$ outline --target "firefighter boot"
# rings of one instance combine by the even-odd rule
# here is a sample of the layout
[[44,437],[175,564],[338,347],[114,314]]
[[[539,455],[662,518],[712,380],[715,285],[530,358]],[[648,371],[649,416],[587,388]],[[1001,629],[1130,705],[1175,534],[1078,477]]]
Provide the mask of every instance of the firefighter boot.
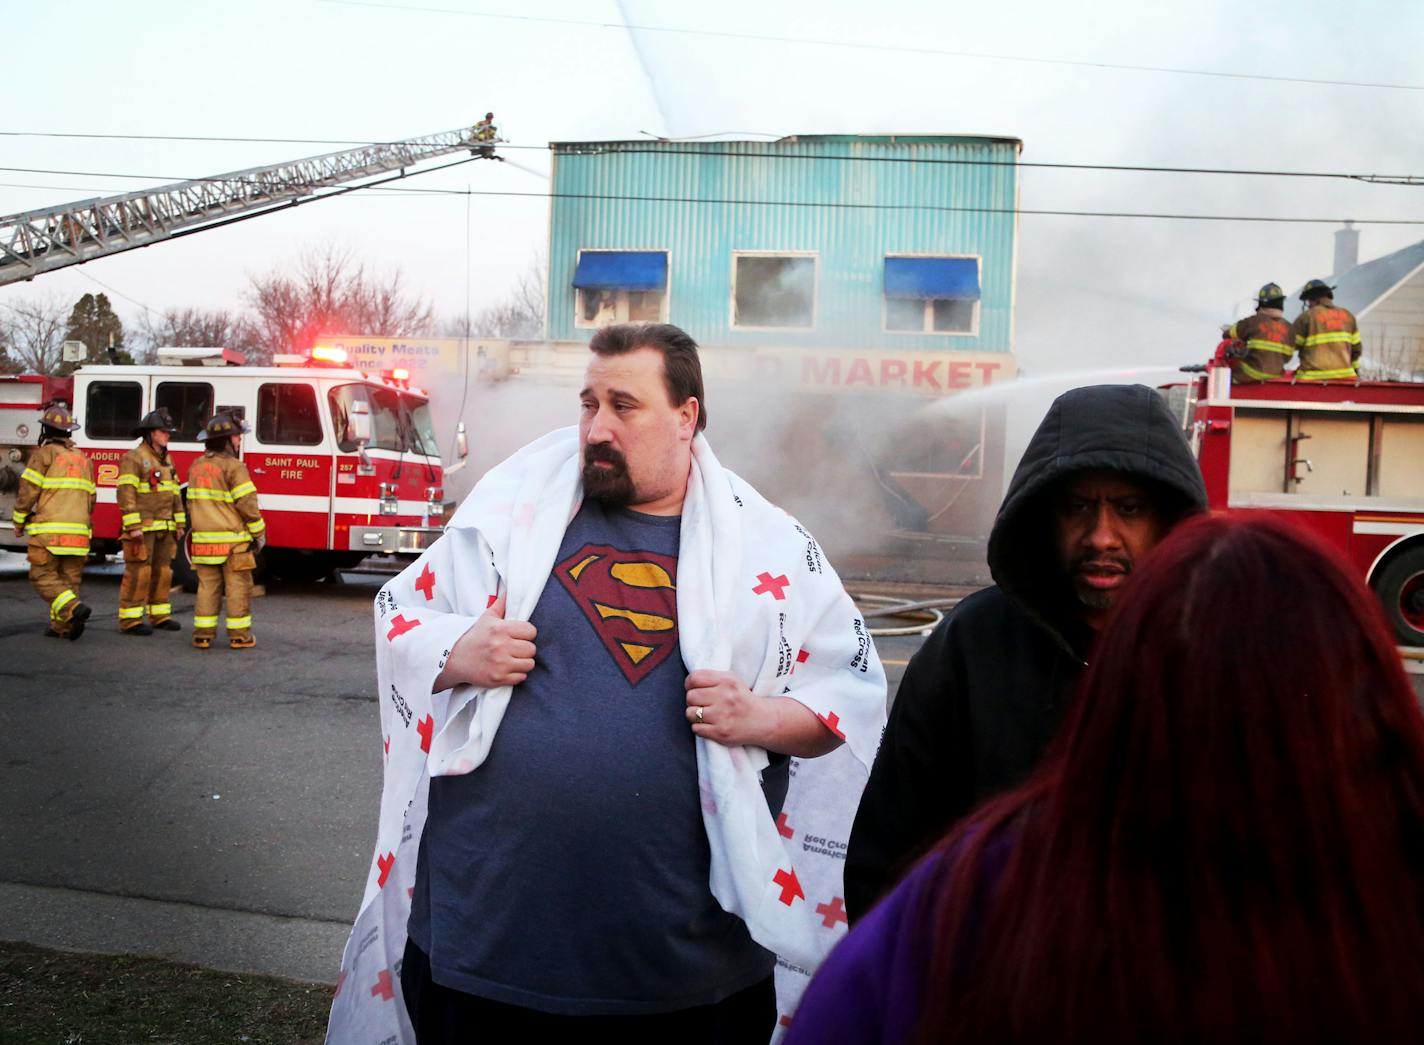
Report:
[[86,623],[92,612],[90,607],[81,602],[76,602],[68,619],[68,629],[64,637],[72,641],[76,640],[82,635]]
[[250,630],[229,635],[229,642],[230,648],[235,649],[251,648],[257,645],[255,637]]
[[171,631],[181,631],[181,625],[170,617],[157,622],[152,625],[154,630]]
[[130,627],[121,629],[121,633],[126,635],[141,636],[153,635],[154,631],[152,627],[140,620],[139,623]]

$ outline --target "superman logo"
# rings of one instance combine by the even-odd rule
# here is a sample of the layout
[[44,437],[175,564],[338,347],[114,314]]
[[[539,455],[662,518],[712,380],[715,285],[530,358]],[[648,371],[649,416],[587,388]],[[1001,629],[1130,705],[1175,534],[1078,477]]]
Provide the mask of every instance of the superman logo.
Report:
[[584,614],[610,655],[631,685],[636,685],[677,649],[676,592],[676,559],[652,552],[626,552],[607,545],[587,544],[556,566],[554,573]]

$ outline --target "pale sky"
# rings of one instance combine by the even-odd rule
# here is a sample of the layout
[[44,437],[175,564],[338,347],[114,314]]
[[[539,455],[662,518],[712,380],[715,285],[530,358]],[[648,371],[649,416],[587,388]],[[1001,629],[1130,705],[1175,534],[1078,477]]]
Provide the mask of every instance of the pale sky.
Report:
[[[1423,4],[1406,0],[1284,5],[1015,2],[976,4],[918,0],[677,3],[646,0],[430,0],[405,10],[312,0],[93,2],[89,0],[0,0],[8,39],[6,104],[0,131],[369,140],[407,137],[467,125],[491,108],[514,145],[510,159],[547,172],[549,141],[744,133],[912,132],[988,133],[1024,139],[1023,161],[1399,174],[1424,173]],[[1331,272],[1333,226],[1028,216],[1021,218],[1015,353],[1028,372],[1201,360],[1262,282],[1294,286]],[[547,240],[547,199],[473,195],[468,201],[473,250],[466,257],[466,198],[358,193],[0,288],[0,303],[51,293],[67,301],[104,288],[127,323],[148,308],[239,306],[247,276],[291,261],[303,248],[335,242],[382,271],[396,266],[442,318],[464,312],[467,263],[473,309],[495,302]],[[1313,179],[1024,170],[1023,208],[1424,220],[1424,189]],[[309,156],[339,145],[95,140],[0,136],[0,166],[92,173],[82,175],[0,171],[0,214]],[[548,186],[538,175],[491,162],[409,180],[410,186],[538,193]],[[1041,61],[1014,61],[635,30],[627,24],[1015,56]],[[1409,85],[1416,89],[1333,86],[1051,64],[1046,59]],[[1424,226],[1364,226],[1362,261],[1424,238]],[[558,18],[605,23],[601,28],[525,20]],[[477,17],[452,11],[517,15],[519,19]]]

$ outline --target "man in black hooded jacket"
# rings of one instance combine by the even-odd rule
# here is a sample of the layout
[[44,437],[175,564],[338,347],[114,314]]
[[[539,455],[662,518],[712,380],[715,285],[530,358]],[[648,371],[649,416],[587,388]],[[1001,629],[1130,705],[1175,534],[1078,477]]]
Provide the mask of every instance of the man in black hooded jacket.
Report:
[[845,871],[846,902],[852,921],[867,912],[919,855],[983,800],[1021,783],[1034,768],[1053,735],[1104,616],[1135,566],[1182,517],[1206,508],[1206,496],[1201,474],[1175,419],[1160,396],[1143,385],[1101,385],[1072,390],[1057,399],[1034,434],[1013,477],[988,541],[988,561],[995,585],[969,596],[934,631],[907,666],[850,836]]

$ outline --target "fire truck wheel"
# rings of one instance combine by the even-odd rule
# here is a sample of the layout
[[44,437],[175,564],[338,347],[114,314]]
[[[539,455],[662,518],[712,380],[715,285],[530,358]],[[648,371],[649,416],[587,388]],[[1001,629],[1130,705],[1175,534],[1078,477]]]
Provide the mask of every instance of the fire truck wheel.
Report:
[[1424,547],[1414,547],[1404,551],[1391,561],[1379,575],[1375,583],[1375,588],[1383,603],[1386,614],[1401,644],[1424,647]]

